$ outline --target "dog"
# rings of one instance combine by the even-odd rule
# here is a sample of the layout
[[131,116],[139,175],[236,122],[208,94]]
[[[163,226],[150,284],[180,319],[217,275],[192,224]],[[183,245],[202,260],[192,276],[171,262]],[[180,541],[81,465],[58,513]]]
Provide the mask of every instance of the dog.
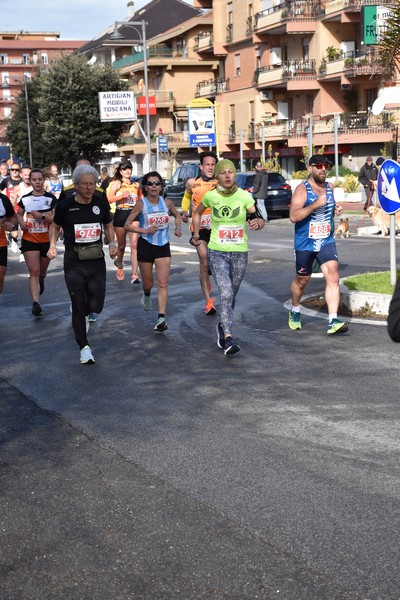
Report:
[[[382,209],[375,206],[371,206],[367,209],[367,213],[371,219],[374,224],[380,228],[382,237],[389,235],[390,219],[390,215],[384,212]],[[400,229],[400,215],[398,211],[395,215],[396,230]]]
[[349,238],[349,221],[347,217],[343,218],[340,218],[340,222],[337,227],[334,233],[334,237],[340,237],[344,238],[345,237]]

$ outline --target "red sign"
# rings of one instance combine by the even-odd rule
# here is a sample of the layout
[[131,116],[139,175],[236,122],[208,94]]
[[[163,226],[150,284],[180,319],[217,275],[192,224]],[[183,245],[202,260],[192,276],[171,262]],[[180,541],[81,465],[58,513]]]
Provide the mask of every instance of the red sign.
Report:
[[[146,97],[144,96],[139,96],[138,99],[138,114],[142,116],[147,114],[146,113]],[[155,115],[157,114],[156,105],[156,97],[154,96],[150,96],[148,97],[149,107],[149,114],[151,115]]]

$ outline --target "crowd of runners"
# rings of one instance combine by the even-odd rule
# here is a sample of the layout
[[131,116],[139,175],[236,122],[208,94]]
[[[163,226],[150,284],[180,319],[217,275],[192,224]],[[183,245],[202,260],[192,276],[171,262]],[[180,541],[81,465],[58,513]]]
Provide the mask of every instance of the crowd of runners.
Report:
[[[171,264],[170,233],[182,237],[182,223],[190,223],[190,243],[198,253],[200,290],[204,298],[204,313],[209,316],[216,315],[217,346],[228,356],[241,350],[233,332],[233,315],[237,294],[246,269],[248,257],[247,229],[258,231],[265,227],[265,220],[251,194],[239,188],[236,182],[236,168],[230,160],[220,159],[211,151],[200,154],[200,177],[188,180],[180,212],[163,193],[163,180],[158,172],[152,171],[144,175],[140,183],[132,181],[132,164],[126,160],[119,164],[111,177],[106,173],[99,174],[86,159],[78,160],[72,175],[72,184],[64,189],[55,164],[44,170],[21,167],[16,163],[0,165],[0,293],[3,289],[7,265],[7,251],[18,252],[27,267],[33,317],[38,318],[44,313],[39,299],[44,291],[48,266],[64,243],[64,275],[71,302],[72,324],[82,364],[90,364],[95,362],[87,337],[89,325],[103,309],[106,287],[105,246],[116,267],[116,277],[120,282],[125,278],[124,261],[127,239],[130,247],[131,284],[142,286],[142,308],[148,312],[152,304],[151,292],[156,278],[158,310],[154,331],[161,332],[167,331],[168,282]],[[340,297],[338,260],[333,231],[334,213],[341,210],[335,203],[331,184],[325,181],[331,162],[325,155],[313,155],[308,163],[309,178],[295,189],[289,217],[295,225],[295,245],[296,275],[291,286],[292,303],[288,321],[290,330],[302,329],[300,302],[311,275],[314,261],[318,262],[325,279],[328,310],[328,335],[347,332],[349,325],[337,318]],[[218,302],[211,292],[215,283],[218,293]]]

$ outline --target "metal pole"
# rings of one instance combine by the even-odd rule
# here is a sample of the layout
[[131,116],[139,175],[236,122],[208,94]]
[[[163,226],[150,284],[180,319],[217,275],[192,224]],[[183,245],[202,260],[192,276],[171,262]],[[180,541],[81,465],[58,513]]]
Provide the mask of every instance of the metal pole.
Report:
[[313,123],[313,118],[311,114],[309,116],[309,120],[308,139],[308,143],[309,157],[310,159],[313,153],[312,135]]
[[395,214],[390,214],[390,282],[393,287],[396,283],[396,225]]
[[334,118],[334,144],[335,164],[335,176],[336,180],[338,179],[339,175],[338,176],[339,171],[339,167],[338,162],[339,162],[338,153],[338,127],[337,116],[335,113]]
[[262,124],[261,131],[261,136],[262,154],[262,159],[264,163],[265,161],[266,156],[265,153],[265,128],[264,124]]
[[26,110],[27,128],[28,140],[29,158],[30,162],[30,166],[33,167],[32,153],[31,136],[30,124],[29,105],[28,99],[27,80],[26,76],[24,76],[24,90],[25,94]]
[[217,107],[219,106],[215,101],[214,103],[214,113],[215,133],[215,137],[216,145],[215,145],[217,157],[219,158],[219,150],[218,131],[217,111]]
[[142,30],[142,40],[144,51],[144,75],[145,91],[146,113],[146,124],[147,146],[148,158],[149,170],[151,170],[152,166],[151,144],[150,129],[150,120],[149,97],[148,81],[147,58],[147,51],[146,28],[146,24],[145,20],[141,20]]
[[243,129],[241,129],[239,130],[240,138],[240,171],[243,172],[244,172],[244,168],[243,151]]

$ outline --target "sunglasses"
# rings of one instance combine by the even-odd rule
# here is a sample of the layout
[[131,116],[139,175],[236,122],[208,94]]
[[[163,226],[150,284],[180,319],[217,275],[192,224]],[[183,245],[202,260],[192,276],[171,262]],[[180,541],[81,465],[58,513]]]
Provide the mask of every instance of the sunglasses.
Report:
[[21,170],[18,168],[11,168],[10,171],[20,172],[19,171]]
[[329,170],[330,167],[331,166],[326,163],[317,163],[313,165],[312,166],[320,170],[322,169]]
[[161,182],[149,181],[151,182],[147,182],[146,186],[160,186],[161,184]]

